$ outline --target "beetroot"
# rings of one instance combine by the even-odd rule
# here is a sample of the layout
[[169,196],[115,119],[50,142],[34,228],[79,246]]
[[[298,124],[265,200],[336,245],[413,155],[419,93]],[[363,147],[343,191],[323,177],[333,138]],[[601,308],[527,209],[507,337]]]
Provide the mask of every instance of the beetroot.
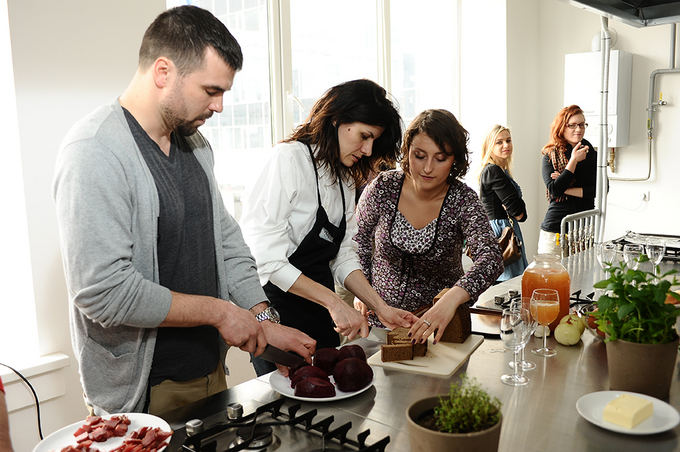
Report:
[[297,383],[294,394],[299,397],[321,398],[332,397],[336,394],[334,385],[329,381],[314,377],[307,377]]
[[289,378],[292,380],[296,372],[302,368],[310,366],[311,365],[306,362],[302,362],[302,363],[297,365],[294,367],[290,367],[289,370]]
[[291,387],[295,388],[298,382],[306,378],[310,377],[314,377],[330,381],[328,375],[325,371],[318,367],[314,366],[306,366],[299,369],[291,379]]
[[324,370],[328,375],[332,375],[337,359],[339,351],[334,348],[322,348],[317,350],[314,356],[313,361],[313,365],[318,367]]
[[353,357],[358,358],[364,361],[367,361],[366,355],[363,349],[358,345],[345,345],[339,349],[338,357],[337,358],[337,363],[347,358]]
[[365,387],[373,380],[373,372],[370,366],[364,361],[358,358],[346,358],[336,364],[334,371],[335,382],[339,390],[346,392],[351,392],[356,391]]

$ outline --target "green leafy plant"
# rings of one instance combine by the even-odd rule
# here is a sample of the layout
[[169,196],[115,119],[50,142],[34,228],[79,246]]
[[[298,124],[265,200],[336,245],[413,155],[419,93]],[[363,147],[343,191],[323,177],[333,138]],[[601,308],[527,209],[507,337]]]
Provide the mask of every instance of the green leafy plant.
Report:
[[463,374],[460,384],[452,383],[449,392],[449,397],[440,397],[440,404],[434,408],[434,415],[437,429],[442,432],[457,433],[466,433],[482,431],[493,426],[499,422],[501,413],[501,402],[497,397],[491,398],[476,381]]
[[[680,312],[673,304],[666,304],[665,300],[669,294],[680,301],[680,295],[669,290],[680,283],[675,276],[668,278],[677,271],[670,270],[657,278],[652,272],[628,269],[622,261],[618,265],[608,265],[605,269],[610,278],[595,283],[594,288],[606,289],[606,294],[601,296],[597,301],[598,310],[593,313],[599,327],[606,335],[605,342],[619,339],[631,342],[646,344],[660,344],[672,342],[678,337],[675,327],[676,319]],[[650,260],[644,254],[639,257],[638,262],[643,263]]]

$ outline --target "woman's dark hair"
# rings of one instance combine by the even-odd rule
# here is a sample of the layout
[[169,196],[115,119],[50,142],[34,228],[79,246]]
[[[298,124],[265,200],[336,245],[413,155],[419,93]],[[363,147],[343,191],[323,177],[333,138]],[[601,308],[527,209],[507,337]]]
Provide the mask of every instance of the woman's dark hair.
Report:
[[[369,80],[361,79],[343,83],[330,88],[313,106],[306,121],[297,128],[284,142],[298,141],[319,147],[315,157],[315,163],[320,167],[327,167],[336,177],[352,179],[356,187],[362,186],[368,179],[372,170],[377,169],[380,164],[394,165],[397,159],[401,140],[401,119],[396,109],[383,88]],[[338,128],[343,124],[348,124],[355,122],[381,127],[385,130],[373,144],[371,156],[362,158],[351,167],[345,167],[340,161],[338,137]]]
[[202,65],[206,47],[212,47],[229,66],[236,71],[241,69],[243,62],[242,52],[239,44],[223,23],[206,10],[195,6],[182,6],[169,9],[159,15],[148,27],[143,37],[139,52],[139,67],[145,69],[161,56],[170,58],[177,68],[180,75],[186,75]]
[[430,109],[422,112],[412,121],[405,132],[401,151],[402,155],[400,164],[403,171],[410,174],[409,161],[408,163],[409,150],[414,138],[419,134],[425,134],[434,141],[441,151],[448,155],[454,155],[454,160],[447,182],[452,183],[457,179],[462,177],[467,173],[470,164],[467,146],[469,139],[469,135],[452,113],[443,109]]

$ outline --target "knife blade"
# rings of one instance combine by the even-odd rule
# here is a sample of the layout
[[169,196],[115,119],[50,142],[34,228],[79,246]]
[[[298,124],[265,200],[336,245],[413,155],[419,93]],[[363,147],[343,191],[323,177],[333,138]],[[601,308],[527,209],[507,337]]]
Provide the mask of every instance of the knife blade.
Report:
[[275,363],[283,365],[289,367],[294,367],[300,365],[306,361],[300,356],[294,353],[285,351],[278,348],[270,344],[267,344],[263,353],[259,357],[265,360]]

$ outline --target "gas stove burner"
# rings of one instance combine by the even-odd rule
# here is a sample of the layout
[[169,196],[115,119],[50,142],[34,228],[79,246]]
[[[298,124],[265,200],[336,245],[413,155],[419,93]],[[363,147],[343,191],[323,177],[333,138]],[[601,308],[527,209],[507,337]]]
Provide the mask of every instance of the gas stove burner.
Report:
[[234,452],[239,451],[260,452],[304,450],[306,452],[317,450],[321,452],[341,452],[346,450],[361,452],[384,452],[391,437],[386,436],[372,444],[365,442],[371,431],[366,429],[352,437],[346,436],[352,427],[352,422],[334,423],[335,417],[331,415],[317,420],[317,409],[303,411],[301,404],[294,404],[282,409],[286,399],[281,398],[257,407],[255,411],[245,415],[236,404],[229,404],[226,413],[221,413],[221,420],[205,420],[204,429],[193,428],[193,424],[185,427],[182,450],[220,452]]
[[246,450],[259,450],[267,447],[274,442],[273,430],[271,426],[265,425],[255,425],[254,428],[251,426],[241,427],[236,430],[236,438],[233,444],[238,445],[248,442]]
[[321,448],[313,449],[307,452],[353,452],[349,449],[340,449],[332,447],[328,448]]

